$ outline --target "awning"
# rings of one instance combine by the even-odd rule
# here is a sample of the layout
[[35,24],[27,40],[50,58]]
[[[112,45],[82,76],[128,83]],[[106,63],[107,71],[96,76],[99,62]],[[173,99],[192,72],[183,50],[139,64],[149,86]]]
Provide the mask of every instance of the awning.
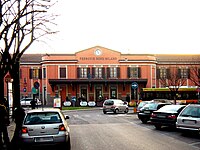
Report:
[[130,83],[137,82],[139,84],[145,84],[146,86],[147,82],[147,79],[49,79],[49,84],[51,85],[66,84],[71,84],[76,83],[74,84],[82,83],[80,84],[86,83],[84,84],[95,83],[108,83],[117,84],[122,83],[120,84],[125,83],[127,83],[132,84]]

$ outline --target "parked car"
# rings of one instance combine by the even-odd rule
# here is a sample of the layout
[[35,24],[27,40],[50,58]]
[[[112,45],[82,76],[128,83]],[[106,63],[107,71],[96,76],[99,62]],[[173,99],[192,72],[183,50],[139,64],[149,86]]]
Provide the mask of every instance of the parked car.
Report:
[[142,101],[138,104],[137,109],[137,113],[139,113],[141,108],[145,105],[149,103],[152,103],[154,101]]
[[24,119],[20,136],[21,144],[22,149],[28,149],[31,147],[43,146],[44,145],[49,146],[47,145],[54,146],[61,146],[62,149],[66,149],[68,150],[71,148],[70,137],[70,130],[66,119],[69,119],[69,116],[64,116],[60,109],[56,108],[40,108],[42,109],[37,109],[31,110],[27,112]]
[[163,126],[174,127],[172,128],[176,127],[176,122],[178,114],[180,113],[185,106],[186,105],[177,105],[173,104],[171,105],[166,105],[157,110],[158,111],[153,111],[153,114],[152,112],[150,120],[152,124],[157,128],[155,129],[159,129]]
[[178,116],[177,118],[176,127],[181,130],[184,131],[190,131],[199,132],[200,126],[200,104],[188,104],[181,112]]
[[[28,97],[30,98],[24,98],[20,100],[20,103],[22,107],[26,107],[26,106],[30,107],[31,105],[31,100],[32,102],[33,98]],[[41,106],[42,103],[40,102],[42,101],[37,98],[35,98],[36,104],[35,102],[36,106]]]
[[128,103],[125,101],[123,101],[119,99],[108,99],[104,101],[103,106],[103,113],[106,114],[108,112],[112,112],[116,113],[121,112],[128,113],[129,109],[128,107]]
[[166,105],[170,105],[172,103],[163,103],[157,102],[154,102],[147,104],[143,106],[140,110],[141,111],[137,113],[138,117],[142,122],[142,123],[146,123],[150,120],[151,114],[153,111],[157,110],[162,107]]

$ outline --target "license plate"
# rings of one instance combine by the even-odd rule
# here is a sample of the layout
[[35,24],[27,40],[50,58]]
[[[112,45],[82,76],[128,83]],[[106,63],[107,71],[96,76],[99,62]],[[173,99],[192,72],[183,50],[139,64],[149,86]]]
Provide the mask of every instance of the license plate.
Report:
[[159,118],[166,118],[166,116],[160,115],[156,116]]
[[184,120],[184,123],[187,124],[195,124],[195,121],[191,120]]
[[53,138],[51,137],[37,137],[36,139],[35,137],[35,142],[52,142],[53,140]]
[[150,113],[150,111],[144,111],[144,113]]

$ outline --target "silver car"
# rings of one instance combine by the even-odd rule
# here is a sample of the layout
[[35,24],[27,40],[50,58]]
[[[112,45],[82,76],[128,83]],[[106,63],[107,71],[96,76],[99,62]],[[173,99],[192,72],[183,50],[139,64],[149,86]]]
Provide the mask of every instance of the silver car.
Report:
[[65,148],[65,149],[69,150],[71,149],[70,136],[70,130],[68,124],[66,120],[66,119],[70,118],[68,116],[64,116],[60,109],[56,108],[43,108],[41,109],[36,109],[28,111],[25,116],[20,136],[21,141],[22,149],[29,149],[29,147],[33,147],[46,145],[49,146],[58,145]]
[[178,116],[177,119],[176,126],[178,129],[189,131],[195,131],[199,132],[200,128],[200,104],[188,104],[181,112]]
[[[34,99],[32,98],[24,98],[20,100],[20,103],[22,107],[26,107],[26,106],[30,107],[31,105],[31,101]],[[37,98],[35,98],[36,106],[41,106],[42,104],[41,100],[40,100]]]
[[128,103],[125,101],[123,101],[119,99],[108,99],[104,101],[103,106],[103,113],[106,114],[108,112],[115,112],[113,113],[123,112],[128,113],[129,109],[128,107]]

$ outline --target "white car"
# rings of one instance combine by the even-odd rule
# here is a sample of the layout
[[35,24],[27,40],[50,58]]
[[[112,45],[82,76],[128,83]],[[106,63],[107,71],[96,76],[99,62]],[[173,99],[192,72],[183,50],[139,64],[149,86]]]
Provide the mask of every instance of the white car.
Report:
[[179,129],[183,131],[194,131],[198,133],[199,133],[200,129],[200,104],[188,104],[180,113],[177,118],[176,127]]
[[59,108],[39,108],[41,109],[36,109],[28,111],[25,116],[22,126],[20,137],[21,145],[21,149],[27,150],[30,148],[34,147],[36,148],[44,146],[59,146],[60,149],[64,149],[69,150],[71,149],[70,136],[70,130],[66,119],[69,119],[69,116],[64,116],[64,115]]
[[[34,99],[32,98],[24,98],[20,100],[20,103],[22,107],[27,106],[31,107],[29,106],[31,106],[31,101]],[[36,104],[36,106],[41,106],[42,103],[40,102],[42,101],[37,98],[35,98]]]
[[106,114],[108,112],[112,112],[116,113],[121,112],[128,113],[129,109],[128,107],[128,103],[125,101],[123,101],[119,99],[108,99],[104,101],[103,106],[103,113]]

